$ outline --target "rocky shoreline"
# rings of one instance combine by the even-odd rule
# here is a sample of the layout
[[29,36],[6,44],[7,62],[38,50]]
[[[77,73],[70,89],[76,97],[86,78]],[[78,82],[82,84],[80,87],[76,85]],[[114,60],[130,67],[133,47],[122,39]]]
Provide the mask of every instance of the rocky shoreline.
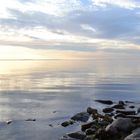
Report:
[[108,106],[104,108],[103,108],[101,112],[94,107],[88,107],[86,111],[78,113],[73,116],[68,120],[60,124],[64,127],[69,127],[67,126],[72,125],[77,122],[80,122],[80,131],[75,132],[71,132],[63,136],[60,140],[140,140],[140,105],[139,103],[139,107],[134,104],[136,103],[129,101],[124,101],[114,102],[110,100],[94,100],[97,102]]

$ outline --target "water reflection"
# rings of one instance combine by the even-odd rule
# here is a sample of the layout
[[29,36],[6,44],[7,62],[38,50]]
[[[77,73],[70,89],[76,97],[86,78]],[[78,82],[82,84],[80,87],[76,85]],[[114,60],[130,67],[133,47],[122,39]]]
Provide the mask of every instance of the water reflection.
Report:
[[[43,128],[36,131],[40,133],[45,132],[47,133],[43,133],[42,137],[54,140],[58,139],[58,135],[62,135],[62,133],[67,130],[62,131],[61,128],[55,129],[44,127],[50,123],[52,123],[57,126],[57,124],[67,119],[75,113],[84,110],[88,106],[95,106],[95,102],[92,100],[102,98],[106,99],[121,100],[140,100],[139,90],[140,92],[140,69],[139,60],[118,60],[59,60],[37,61],[0,61],[0,121],[3,121],[11,119],[18,120],[24,120],[28,118],[35,118],[40,121],[42,121],[31,125],[21,122],[14,124],[14,123],[9,127],[5,127],[1,130],[3,135],[0,136],[0,139],[8,139],[12,134],[14,139],[19,138],[18,134],[24,131],[24,133],[20,134],[20,139],[36,139],[34,133],[32,129],[36,128]],[[96,106],[100,108],[101,106],[96,104]],[[45,126],[43,121],[41,120],[45,120]],[[57,135],[52,135],[57,132]],[[57,113],[53,113],[54,110]],[[16,126],[19,129],[15,129]]]

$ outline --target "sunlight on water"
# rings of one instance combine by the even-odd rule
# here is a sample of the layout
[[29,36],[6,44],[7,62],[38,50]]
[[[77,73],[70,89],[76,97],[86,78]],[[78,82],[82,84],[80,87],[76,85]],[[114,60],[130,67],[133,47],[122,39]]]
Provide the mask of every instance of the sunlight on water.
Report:
[[[56,131],[55,126],[53,130],[53,128],[47,127],[51,123],[58,128],[57,124],[69,118],[74,114],[82,110],[83,111],[89,106],[95,106],[101,108],[100,105],[95,104],[94,99],[131,100],[140,100],[140,93],[139,95],[140,88],[140,69],[139,60],[123,60],[115,59],[113,60],[61,60],[27,61],[0,61],[0,121],[13,120],[19,121],[20,120],[24,120],[28,118],[35,118],[38,120],[33,126],[20,122],[16,122],[8,127],[3,128],[3,138],[5,139],[12,134],[18,131],[25,131],[21,137],[24,140],[26,136],[24,134],[30,134],[26,131],[28,128],[33,140],[35,137],[33,131],[37,124],[37,133],[42,133],[45,129],[46,134],[41,135],[50,139],[55,140],[64,133],[67,129],[62,131],[61,127]],[[15,125],[18,129],[18,125],[21,126],[21,129],[16,130]],[[19,136],[15,134],[14,139]],[[57,132],[57,136],[52,134]],[[45,123],[42,121],[45,120]]]

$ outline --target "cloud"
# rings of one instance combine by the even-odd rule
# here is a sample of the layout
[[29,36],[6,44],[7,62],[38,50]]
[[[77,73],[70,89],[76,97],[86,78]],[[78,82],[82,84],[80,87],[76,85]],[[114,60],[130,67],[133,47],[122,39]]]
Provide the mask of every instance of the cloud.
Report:
[[[85,52],[89,51],[108,50],[106,51],[112,50],[116,51],[116,49],[121,50],[129,49],[133,48],[134,50],[139,48],[140,43],[139,39],[140,33],[140,26],[139,22],[140,18],[139,14],[139,8],[140,2],[132,0],[120,0],[116,1],[112,0],[53,0],[55,1],[49,0],[14,0],[12,1],[6,0],[1,3],[1,8],[0,13],[5,16],[0,16],[0,44],[14,45],[28,47],[37,49],[38,48],[54,50],[56,49],[58,50],[85,51]],[[8,6],[5,2],[9,2]]]
[[140,8],[138,7],[140,7],[140,3],[138,1],[132,0],[92,0],[93,4],[94,5],[102,7],[105,7],[109,5],[113,5],[128,9]]

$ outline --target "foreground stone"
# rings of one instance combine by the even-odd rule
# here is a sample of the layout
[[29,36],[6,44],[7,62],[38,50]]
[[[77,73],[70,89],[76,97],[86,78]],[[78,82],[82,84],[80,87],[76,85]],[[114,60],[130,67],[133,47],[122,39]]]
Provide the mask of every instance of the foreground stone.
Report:
[[120,133],[120,131],[123,132],[127,133],[128,132],[129,132],[136,127],[135,126],[135,125],[130,118],[119,118],[115,120],[111,123],[111,124],[106,127],[106,132],[107,132],[112,135],[114,135]]
[[138,129],[133,130],[132,134],[128,135],[124,140],[140,140],[140,128],[136,128]]
[[[109,105],[101,111],[100,109],[99,111],[94,107],[95,108],[89,107],[87,108],[86,112],[82,112],[78,113],[71,118],[72,122],[79,121],[80,124],[81,122],[81,131],[70,133],[60,139],[63,140],[140,140],[140,116],[139,112],[133,102],[133,106],[132,107],[132,102],[128,102],[120,101],[114,105],[113,102],[114,101],[106,100],[95,100],[103,104]],[[62,123],[62,126],[67,126],[72,123],[68,121],[66,121]],[[130,108],[129,109],[129,110],[126,109]],[[90,116],[90,120],[89,118]]]

